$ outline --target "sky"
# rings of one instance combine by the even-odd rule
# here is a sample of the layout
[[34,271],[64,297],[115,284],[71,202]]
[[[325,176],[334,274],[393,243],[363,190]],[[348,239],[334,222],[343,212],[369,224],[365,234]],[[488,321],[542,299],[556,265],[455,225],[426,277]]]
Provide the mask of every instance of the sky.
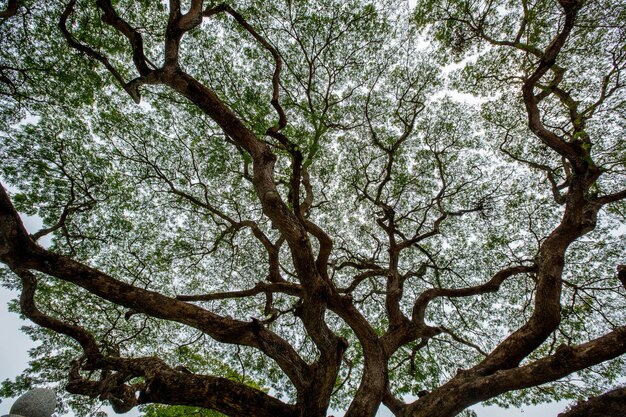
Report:
[[[21,319],[17,314],[8,312],[8,303],[19,296],[18,292],[10,291],[5,288],[0,287],[0,339],[0,381],[8,378],[13,379],[22,372],[28,365],[28,350],[36,344],[20,331],[21,326],[30,325],[27,321]],[[486,407],[479,405],[473,407],[479,417],[518,417],[537,416],[546,417],[555,416],[566,408],[567,402],[525,407],[521,409],[504,409],[497,407]],[[41,226],[40,219],[23,215],[24,224],[30,233],[36,232]],[[0,415],[8,414],[14,399],[3,399],[0,405]],[[391,413],[383,406],[376,416],[380,417],[392,417]],[[136,417],[140,414],[135,410],[122,415],[128,417]],[[110,417],[121,415],[114,412],[109,408],[104,409]],[[341,414],[335,413],[338,417]]]

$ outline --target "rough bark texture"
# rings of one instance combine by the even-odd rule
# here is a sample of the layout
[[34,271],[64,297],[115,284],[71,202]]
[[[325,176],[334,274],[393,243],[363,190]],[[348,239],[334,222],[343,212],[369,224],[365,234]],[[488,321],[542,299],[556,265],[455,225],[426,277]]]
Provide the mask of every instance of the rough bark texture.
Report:
[[559,414],[558,417],[620,417],[626,415],[626,388],[619,388],[598,396],[589,398],[588,400],[579,402],[567,411]]

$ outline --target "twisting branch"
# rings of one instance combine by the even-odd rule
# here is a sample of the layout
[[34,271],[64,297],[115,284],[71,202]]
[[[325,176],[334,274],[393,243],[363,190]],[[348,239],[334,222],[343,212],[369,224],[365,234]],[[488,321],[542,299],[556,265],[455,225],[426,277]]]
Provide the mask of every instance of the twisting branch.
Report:
[[552,41],[541,55],[540,61],[533,73],[526,79],[522,87],[524,101],[528,115],[528,124],[532,132],[536,134],[545,144],[567,159],[581,172],[585,169],[586,164],[581,161],[579,151],[571,144],[565,141],[554,133],[546,128],[541,120],[541,114],[538,105],[539,97],[534,95],[534,89],[545,73],[554,67],[556,59],[573,29],[577,13],[581,6],[578,1],[562,0],[560,2],[564,10],[565,17],[565,21],[561,30]]
[[483,284],[475,286],[455,289],[443,288],[433,288],[426,291],[419,296],[414,305],[412,313],[412,321],[418,325],[424,325],[425,312],[428,305],[433,299],[440,297],[467,297],[497,291],[505,280],[513,276],[525,273],[536,272],[537,266],[523,266],[517,266],[509,267],[501,270],[493,276],[490,280]]
[[272,96],[271,103],[277,113],[279,118],[276,125],[272,127],[268,130],[267,134],[277,139],[282,142],[286,139],[283,135],[279,135],[279,131],[283,129],[287,124],[287,120],[286,115],[279,101],[280,75],[282,68],[282,60],[277,50],[262,36],[250,25],[244,17],[230,6],[226,4],[222,4],[209,8],[203,11],[202,15],[205,17],[210,17],[220,13],[225,12],[232,16],[244,29],[272,55],[275,63],[275,67],[272,79]]
[[[69,380],[66,389],[70,392],[98,396],[102,399],[110,401],[115,411],[120,413],[129,411],[138,404],[135,394],[137,387],[132,387],[125,384],[130,377],[135,376],[126,372],[110,372],[105,364],[108,358],[103,355],[93,335],[79,325],[69,324],[42,313],[37,307],[34,299],[37,283],[36,277],[30,271],[14,269],[15,273],[21,278],[22,288],[20,303],[22,313],[33,322],[40,326],[70,337],[78,342],[84,351],[84,358],[75,362],[70,371]],[[94,370],[102,367],[107,370],[102,373],[99,381],[91,381],[81,377],[79,372],[81,368]]]
[[133,99],[136,103],[140,103],[140,96],[138,90],[137,80],[127,83],[115,67],[110,62],[108,58],[90,47],[77,41],[69,31],[67,27],[67,20],[74,12],[74,7],[77,0],[71,0],[66,6],[59,21],[59,27],[69,46],[74,49],[101,63],[108,70],[124,89]]
[[[262,391],[240,382],[215,376],[194,374],[184,369],[170,367],[158,357],[127,358],[107,357],[102,364],[103,370],[98,381],[82,377],[79,372],[82,363],[76,362],[71,371],[70,380],[67,388],[70,392],[111,401],[115,411],[120,413],[129,411],[134,405],[156,403],[176,405],[183,404],[210,409],[235,416],[246,416],[273,417],[277,416],[296,417],[302,415],[297,406],[286,404]],[[128,383],[134,378],[142,378],[136,383]]]
[[[290,345],[278,346],[286,342],[257,322],[249,323],[249,330],[255,333],[244,336],[235,324],[220,327],[219,333],[226,332],[236,338],[244,337],[262,343],[262,351],[269,350],[281,356],[285,353],[295,356],[290,359],[303,366],[284,370],[290,378],[294,377],[294,384],[299,393],[303,392],[305,406],[321,410],[326,410],[339,369],[341,357],[345,350],[346,344],[345,340],[335,335],[324,321],[328,294],[331,290],[329,283],[322,279],[315,265],[315,259],[298,203],[299,197],[300,172],[302,157],[300,151],[293,148],[294,161],[291,192],[292,208],[284,202],[277,189],[274,177],[274,166],[276,158],[268,144],[261,140],[244,123],[210,88],[173,64],[159,72],[157,82],[169,87],[188,99],[220,126],[228,137],[248,152],[253,161],[253,186],[262,206],[263,212],[272,222],[273,227],[279,230],[289,247],[297,276],[305,291],[302,305],[296,312],[320,352],[318,361],[325,363],[324,367],[317,367],[321,384],[314,385],[306,384],[311,378],[311,366],[303,362],[301,358]],[[263,342],[259,339],[259,335],[268,333],[283,341],[276,344],[263,337]],[[117,27],[118,31],[123,32],[124,27]],[[239,344],[248,344],[240,340]]]
[[[153,402],[178,404],[177,395],[189,395],[189,391],[202,391],[203,395],[196,396],[196,405],[238,415],[249,415],[253,412],[260,416],[296,416],[296,407],[285,404],[261,391],[227,379],[202,375],[194,375],[172,369],[157,358],[124,358],[103,356],[92,334],[79,326],[69,324],[53,318],[39,311],[35,304],[36,278],[30,271],[14,269],[14,272],[20,276],[23,286],[20,302],[22,311],[30,320],[41,326],[73,338],[80,344],[86,354],[84,358],[73,363],[66,388],[69,392],[99,398],[110,402],[115,412],[122,413],[127,412],[139,404]],[[94,381],[80,375],[81,369],[89,370],[102,369],[99,380]],[[136,377],[146,377],[145,381],[131,384],[127,382]],[[160,390],[167,391],[167,395],[159,394]],[[184,394],[179,391],[181,386],[185,387]],[[247,401],[240,400],[247,397]]]
[[192,0],[188,12],[183,15],[181,13],[181,4],[180,0],[170,0],[170,18],[176,21],[177,28],[183,33],[191,30],[200,24],[202,16],[202,10],[203,0]]
[[[527,28],[529,11],[526,2],[522,1],[524,14],[518,31],[514,41],[496,39],[485,32],[483,25],[469,20],[455,17],[448,15],[448,19],[453,20],[465,25],[473,32],[475,36],[493,45],[513,48],[527,53],[540,60],[535,69],[524,81],[522,89],[525,104],[528,115],[528,125],[541,141],[571,162],[577,170],[584,171],[588,161],[588,149],[575,141],[587,140],[584,126],[595,110],[604,100],[615,92],[617,87],[608,89],[608,84],[612,76],[619,73],[619,68],[615,67],[603,80],[600,97],[597,102],[593,104],[582,112],[578,112],[578,102],[572,98],[569,93],[559,87],[565,73],[566,69],[556,64],[556,59],[574,27],[578,12],[583,6],[583,2],[576,0],[558,0],[564,14],[564,21],[560,30],[544,51],[520,40]],[[546,127],[542,121],[538,103],[553,94],[568,110],[574,133],[572,142],[568,142]],[[546,85],[539,82],[549,70],[553,73],[553,77]],[[534,88],[538,88],[542,91],[535,95]]]
[[302,167],[304,159],[301,150],[288,138],[281,131],[287,124],[287,120],[286,115],[279,101],[280,77],[282,66],[282,60],[280,55],[276,49],[248,23],[244,17],[230,6],[226,4],[221,4],[216,6],[208,8],[202,12],[202,16],[206,17],[210,17],[224,12],[230,15],[265,49],[271,54],[274,60],[275,66],[274,72],[272,78],[272,98],[270,102],[274,108],[278,115],[278,120],[275,125],[267,129],[266,134],[275,139],[292,155],[292,177],[290,187],[290,200],[293,207],[294,211],[301,222],[304,222],[302,210],[300,204],[300,187],[302,174]]
[[207,301],[220,300],[234,298],[239,298],[257,295],[263,293],[274,293],[278,292],[298,297],[302,297],[302,287],[296,284],[284,282],[278,283],[267,283],[259,282],[252,288],[248,290],[215,293],[198,295],[179,295],[175,298],[182,301]]
[[145,388],[145,383],[126,384],[133,377],[143,376],[125,370],[120,372],[113,372],[110,368],[101,372],[98,380],[92,380],[81,375],[80,371],[84,369],[91,370],[89,366],[85,366],[82,360],[74,361],[70,370],[68,382],[66,385],[66,390],[71,393],[89,396],[93,398],[98,397],[99,399],[109,401],[113,409],[117,413],[124,413],[129,411],[139,404],[135,394]]
[[171,320],[193,327],[222,342],[252,346],[262,351],[277,362],[298,389],[305,386],[309,367],[288,342],[255,322],[245,322],[220,316],[201,308],[167,296],[122,282],[102,272],[66,257],[41,248],[29,236],[3,187],[0,187],[0,260],[16,271],[34,269],[81,287],[93,294],[129,309],[155,317]]
[[329,235],[319,226],[304,216],[308,216],[308,214],[313,202],[313,189],[310,181],[310,177],[307,168],[302,168],[302,183],[305,189],[306,194],[305,198],[300,207],[301,220],[304,224],[308,232],[312,234],[317,240],[319,244],[319,248],[318,255],[316,259],[316,267],[323,278],[330,282],[330,279],[328,275],[328,263],[333,247],[333,241]]
[[132,49],[133,61],[137,70],[142,78],[148,75],[153,71],[149,66],[149,62],[144,53],[143,38],[140,32],[128,24],[125,20],[120,17],[112,5],[111,0],[97,0],[97,5],[103,12],[102,21],[111,26],[124,35],[128,40]]
[[14,268],[13,271],[21,278],[22,286],[22,291],[20,299],[20,305],[22,313],[32,321],[41,326],[70,337],[77,341],[83,349],[89,361],[97,361],[103,357],[93,335],[81,327],[66,323],[42,313],[37,307],[34,298],[37,286],[37,280],[34,274],[30,271]]

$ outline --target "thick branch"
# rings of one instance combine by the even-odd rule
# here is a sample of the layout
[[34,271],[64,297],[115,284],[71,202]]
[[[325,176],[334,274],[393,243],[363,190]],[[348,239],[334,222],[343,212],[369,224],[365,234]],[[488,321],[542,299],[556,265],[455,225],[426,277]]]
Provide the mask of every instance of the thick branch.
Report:
[[107,0],[97,0],[97,5],[103,12],[102,21],[106,23],[124,35],[128,39],[132,49],[133,60],[136,68],[141,76],[146,76],[150,74],[151,70],[148,65],[148,61],[144,53],[143,38],[140,32],[131,26],[123,19],[119,15],[112,5],[111,1]]
[[567,411],[559,414],[558,417],[620,417],[626,415],[626,388],[618,388],[595,397],[592,397],[585,401],[580,401]]
[[618,327],[613,331],[599,338],[583,344],[574,346],[562,346],[557,349],[555,354],[538,360],[527,365],[497,372],[485,377],[481,377],[472,372],[461,372],[449,382],[431,393],[413,403],[407,407],[407,416],[449,415],[454,415],[469,406],[509,391],[532,387],[553,381],[594,365],[613,359],[626,353],[626,327]]
[[217,410],[230,416],[241,417],[257,416],[262,417],[298,417],[303,415],[297,406],[286,404],[261,391],[228,379],[201,375],[191,375],[171,369],[162,368],[150,378],[148,388],[140,393],[139,403],[157,402],[174,405],[178,404],[182,405],[195,406]]
[[[37,309],[34,299],[36,279],[30,271],[16,271],[22,280],[21,308],[23,313],[36,324],[54,331],[71,337],[80,343],[85,352],[89,369],[104,369],[99,381],[92,381],[81,377],[79,371],[82,361],[76,363],[71,373],[67,388],[69,392],[96,397],[110,401],[116,412],[126,412],[140,403],[154,402],[174,404],[196,405],[217,410],[236,416],[256,415],[261,416],[289,416],[296,415],[296,407],[285,404],[254,388],[223,378],[185,373],[174,370],[154,358],[125,359],[119,358],[106,358],[101,355],[94,337],[83,328],[65,323],[44,314]],[[125,385],[128,379],[140,376],[148,376],[147,384]],[[189,394],[194,391],[202,391],[202,395],[194,396],[196,404],[191,404]],[[139,402],[135,394],[138,389],[140,393]],[[163,394],[160,390],[166,390],[167,395]]]
[[181,40],[184,34],[200,24],[202,20],[202,1],[196,0],[192,1],[191,7],[187,13],[183,15],[181,12],[181,7],[180,0],[170,0],[170,11],[166,34],[164,68],[178,68],[179,50]]
[[155,317],[174,321],[194,327],[206,333],[218,341],[251,346],[259,349],[275,360],[298,388],[304,386],[307,380],[308,366],[288,343],[256,322],[244,322],[219,316],[193,305],[119,281],[102,272],[65,257],[46,250],[38,246],[28,235],[4,188],[0,187],[0,260],[15,270],[21,271],[33,269],[75,284],[100,297],[133,310]]
[[489,396],[493,396],[510,390],[526,388],[550,382],[589,367],[615,358],[626,353],[626,326],[622,326],[603,336],[586,343],[574,346],[560,346],[554,355],[548,356],[521,367],[499,372],[485,378],[485,381],[477,380],[473,383],[477,386],[489,385],[484,389],[497,391]]
[[18,1],[16,0],[9,0],[6,9],[0,11],[0,18],[6,19],[11,17],[15,15],[17,13],[18,5]]
[[[82,377],[79,372],[80,362],[73,369],[67,388],[72,393],[109,400],[117,413],[126,412],[138,404],[158,403],[172,405],[182,405],[195,406],[215,410],[228,415],[242,417],[251,415],[268,417],[273,416],[296,417],[302,414],[297,406],[286,404],[257,389],[250,387],[243,383],[220,377],[193,374],[183,370],[173,369],[157,357],[146,357],[142,358],[107,358],[101,362],[103,373],[99,380],[92,380]],[[142,378],[141,382],[130,384],[125,382],[133,378]]]
[[626,190],[624,190],[611,194],[601,196],[595,199],[596,204],[604,205],[612,203],[626,199]]

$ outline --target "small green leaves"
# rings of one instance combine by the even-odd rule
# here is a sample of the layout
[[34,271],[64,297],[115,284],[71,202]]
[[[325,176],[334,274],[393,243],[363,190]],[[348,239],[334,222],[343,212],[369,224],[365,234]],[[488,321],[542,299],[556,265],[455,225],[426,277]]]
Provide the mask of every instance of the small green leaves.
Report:
[[202,417],[221,417],[224,415],[214,411],[195,407],[181,406],[171,406],[152,404],[144,407],[142,417],[187,417],[191,416]]

